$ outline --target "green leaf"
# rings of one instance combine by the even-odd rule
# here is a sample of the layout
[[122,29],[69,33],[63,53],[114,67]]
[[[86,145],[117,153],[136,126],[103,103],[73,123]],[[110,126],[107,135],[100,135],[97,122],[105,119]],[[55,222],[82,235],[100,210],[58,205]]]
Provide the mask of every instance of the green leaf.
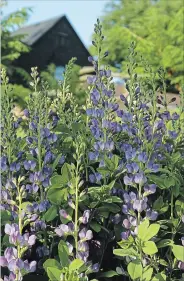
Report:
[[47,197],[48,199],[52,204],[61,205],[61,203],[64,199],[66,202],[68,194],[68,189],[66,188],[50,188],[47,193]]
[[60,281],[60,278],[62,271],[55,267],[47,267],[47,272],[48,276],[51,281]]
[[67,244],[62,240],[59,243],[58,248],[58,252],[60,260],[60,262],[62,266],[63,267],[67,267],[69,264],[69,252]]
[[99,233],[101,229],[101,225],[94,221],[93,220],[90,224],[90,226],[94,231],[98,233],[98,231]]
[[164,184],[167,188],[171,188],[170,187],[175,185],[175,179],[174,181],[173,177],[165,177],[164,182]]
[[83,261],[79,259],[74,259],[76,260],[73,260],[69,266],[69,272],[71,272],[79,269],[84,263]]
[[175,208],[178,215],[179,216],[181,216],[184,212],[184,200],[177,200],[175,203]]
[[131,278],[134,280],[141,277],[142,275],[142,271],[143,269],[140,261],[135,261],[137,260],[133,261],[129,263],[127,268],[128,270],[128,272]]
[[166,281],[166,275],[163,273],[159,273],[157,274],[153,277],[152,281]]
[[184,246],[178,245],[173,245],[172,251],[176,259],[180,261],[184,262]]
[[101,273],[100,275],[99,273],[99,277],[103,277],[110,278],[114,276],[118,276],[118,275],[116,271],[110,270],[111,271]]
[[69,182],[70,181],[72,177],[71,172],[71,168],[69,164],[68,163],[64,163],[64,165],[62,167],[61,171],[62,179],[65,184]]
[[145,270],[144,268],[143,276],[142,280],[146,281],[150,281],[153,273],[153,268],[149,268]]
[[1,224],[4,225],[8,222],[9,222],[9,221],[11,217],[11,215],[9,211],[5,210],[1,210]]
[[143,221],[138,227],[138,237],[142,240],[143,240],[142,237],[144,237],[146,229],[147,230],[149,226],[149,219],[148,221],[147,219]]
[[153,209],[159,211],[163,205],[163,197],[162,196],[158,196],[160,197],[155,201],[153,205]]
[[43,266],[46,272],[47,270],[48,267],[61,269],[61,265],[60,264],[57,260],[53,259],[48,259],[44,262]]
[[57,215],[57,207],[55,206],[51,206],[44,215],[43,218],[45,220],[48,222],[53,220]]
[[142,248],[144,253],[150,255],[152,255],[156,253],[157,251],[158,253],[158,250],[155,243],[152,241],[146,241],[144,244],[143,248]]
[[143,241],[147,241],[149,240],[157,234],[160,228],[160,225],[158,224],[151,224],[149,227],[149,221],[145,220],[143,223],[142,222],[138,228],[138,235],[139,239],[141,239]]
[[61,159],[62,153],[60,153],[57,157],[52,165],[52,170],[54,171],[58,164],[60,159]]
[[52,177],[51,180],[51,184],[50,188],[61,188],[63,184],[62,176],[60,175],[56,175]]
[[129,248],[127,249],[114,249],[113,252],[114,255],[125,257],[127,256],[131,257],[135,257],[139,255],[137,253],[133,248]]
[[157,248],[162,248],[166,247],[171,246],[173,245],[173,241],[169,239],[164,239],[160,241],[157,243]]

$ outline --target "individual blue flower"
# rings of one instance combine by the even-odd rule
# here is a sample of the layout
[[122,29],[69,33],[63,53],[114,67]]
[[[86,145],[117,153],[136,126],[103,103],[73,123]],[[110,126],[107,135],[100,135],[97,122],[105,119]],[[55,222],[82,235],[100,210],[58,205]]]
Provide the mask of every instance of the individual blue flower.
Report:
[[146,195],[153,194],[156,192],[156,184],[148,184],[150,185],[145,185],[144,188],[144,192],[145,190]]
[[92,103],[95,105],[97,105],[100,99],[100,94],[98,90],[97,89],[93,89],[90,95]]
[[134,179],[135,183],[139,184],[143,184],[147,182],[147,178],[145,176],[143,172],[138,172],[140,173],[136,173],[134,176]]
[[146,210],[147,206],[147,201],[145,200],[146,198],[139,200],[138,199],[134,201],[133,206],[134,210],[137,210],[139,212],[143,212],[141,211]]
[[95,152],[89,152],[88,156],[89,160],[93,161],[98,160],[99,154],[96,150]]
[[172,120],[178,120],[179,118],[179,116],[176,112],[172,114]]
[[47,138],[50,143],[55,143],[57,140],[57,135],[53,133],[52,133],[47,137],[49,138]]
[[126,176],[128,175],[124,176],[124,184],[127,185],[133,185],[133,176],[129,175],[131,176]]
[[176,139],[178,135],[178,133],[174,131],[168,131],[170,137],[174,139]]
[[96,172],[97,173],[91,174],[89,176],[89,180],[91,183],[95,183],[100,182],[101,178],[102,180],[102,175],[101,174]]
[[7,170],[7,158],[4,156],[2,156],[0,160],[0,165],[2,173],[3,172]]
[[86,230],[88,229],[84,228],[79,232],[79,237],[81,241],[85,241],[90,240],[93,238],[93,234],[91,230]]
[[124,231],[126,232],[122,232],[121,235],[122,240],[128,240],[128,239],[130,235],[130,231]]
[[146,153],[147,152],[141,152],[138,156],[138,160],[143,163],[146,163],[148,161],[148,157]]
[[84,224],[87,224],[89,220],[90,214],[91,213],[90,210],[85,210],[82,217],[78,218],[80,219],[78,220]]
[[151,171],[155,173],[158,172],[160,167],[159,164],[155,164],[150,161],[147,165],[147,168]]
[[149,209],[147,210],[146,211],[146,217],[150,220],[154,221],[157,220],[158,214],[158,212],[150,209]]
[[36,166],[36,162],[33,160],[26,160],[26,162],[25,160],[23,164],[25,169],[26,170],[34,170],[34,169]]
[[137,173],[139,171],[139,167],[137,163],[133,162],[134,163],[128,164],[126,166],[128,173]]
[[10,164],[10,171],[15,172],[19,171],[21,166],[20,163],[14,162]]

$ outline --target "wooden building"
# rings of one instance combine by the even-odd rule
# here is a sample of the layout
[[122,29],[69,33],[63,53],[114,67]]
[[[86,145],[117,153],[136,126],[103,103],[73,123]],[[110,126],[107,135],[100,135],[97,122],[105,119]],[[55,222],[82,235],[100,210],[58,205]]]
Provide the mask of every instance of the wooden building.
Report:
[[38,66],[39,71],[45,69],[48,65],[52,63],[56,65],[56,71],[58,72],[62,71],[62,69],[68,62],[73,56],[77,58],[76,64],[83,66],[89,66],[91,65],[88,60],[89,53],[72,26],[66,16],[61,16],[45,21],[41,22],[21,28],[14,32],[12,35],[26,35],[22,41],[26,44],[31,47],[30,53],[23,53],[14,64],[24,69],[29,73],[32,66]]

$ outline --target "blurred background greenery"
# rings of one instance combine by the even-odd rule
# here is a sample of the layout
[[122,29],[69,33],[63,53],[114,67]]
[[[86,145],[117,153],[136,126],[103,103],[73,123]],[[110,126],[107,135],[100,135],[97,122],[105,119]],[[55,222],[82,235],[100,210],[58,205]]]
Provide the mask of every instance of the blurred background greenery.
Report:
[[[173,92],[179,92],[183,83],[184,85],[184,50],[183,46],[184,30],[184,7],[183,0],[117,0],[112,0],[107,3],[104,8],[104,12],[101,17],[105,37],[104,50],[109,50],[109,55],[106,60],[112,68],[114,72],[118,72],[126,76],[127,74],[126,66],[127,62],[128,48],[131,41],[136,41],[138,53],[142,54],[147,61],[156,69],[161,65],[166,69],[167,75],[168,91]],[[11,34],[15,29],[25,25],[32,13],[31,8],[23,8],[3,18],[3,6],[7,5],[7,1],[1,1],[2,18],[1,41],[1,67],[6,67],[10,80],[14,82],[12,94],[16,102],[24,107],[24,102],[30,91],[29,89],[30,75],[23,69],[12,64],[22,53],[30,52],[30,47],[22,42],[23,36],[21,35],[12,36]],[[71,91],[74,92],[81,104],[85,99],[85,89],[80,82],[80,67],[75,65],[72,76],[72,82]],[[43,79],[48,81],[50,90],[58,90],[58,82],[55,78],[55,65],[51,64],[39,74]],[[24,86],[16,84],[13,78],[17,73],[22,76],[22,79],[26,82]],[[89,49],[92,55],[95,55],[94,47],[91,45]],[[137,72],[142,73],[143,69],[139,67]]]

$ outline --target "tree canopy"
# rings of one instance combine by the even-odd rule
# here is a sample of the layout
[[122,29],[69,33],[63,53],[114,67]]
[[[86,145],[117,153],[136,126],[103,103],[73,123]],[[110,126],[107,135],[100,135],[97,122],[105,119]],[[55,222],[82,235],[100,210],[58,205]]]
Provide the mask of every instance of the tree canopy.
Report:
[[131,40],[137,42],[137,51],[142,54],[147,61],[155,68],[158,68],[161,64],[166,70],[169,78],[172,84],[177,84],[181,85],[184,81],[183,80],[184,75],[183,62],[184,53],[183,46],[183,33],[184,25],[183,21],[184,11],[183,0],[168,1],[164,0],[120,0],[116,1],[112,1],[107,4],[104,16],[102,18],[102,22],[104,29],[105,39],[105,43],[108,47],[109,54],[108,59],[109,64],[114,67],[119,68],[124,72],[126,71],[126,67],[128,50]]
[[[21,41],[23,39],[24,35],[18,35],[12,36],[12,31],[17,30],[15,29],[19,28],[25,24],[30,16],[31,8],[23,8],[19,10],[12,13],[5,17],[3,17],[1,24],[2,27],[1,32],[1,66],[5,68],[7,72],[10,77],[11,78],[15,72],[16,72],[28,79],[26,71],[19,67],[15,67],[12,63],[14,61],[19,58],[20,54],[25,52],[29,52],[30,48],[25,44]],[[2,3],[5,5],[6,3],[7,2]]]

